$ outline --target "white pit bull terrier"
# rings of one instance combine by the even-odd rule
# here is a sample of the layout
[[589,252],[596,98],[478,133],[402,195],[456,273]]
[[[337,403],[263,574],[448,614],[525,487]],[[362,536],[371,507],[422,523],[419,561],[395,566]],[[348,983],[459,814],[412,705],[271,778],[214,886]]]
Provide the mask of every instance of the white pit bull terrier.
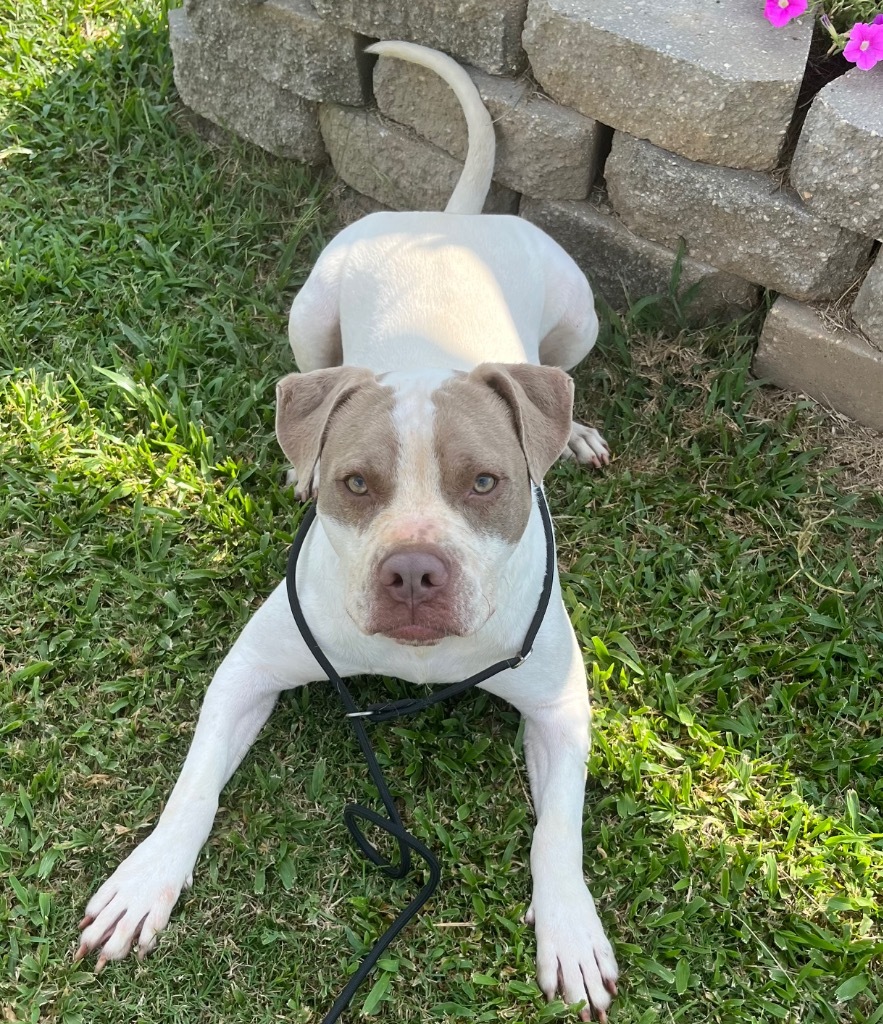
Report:
[[[514,216],[479,216],[494,167],[492,123],[468,75],[450,58],[417,45],[387,41],[369,49],[424,65],[439,74],[460,98],[469,127],[469,154],[446,212],[372,214],[340,233],[323,253],[290,310],[290,340],[300,370],[278,384],[277,435],[296,472],[300,493],[316,495],[318,514],[299,557],[297,583],[304,614],[327,657],[341,676],[383,673],[421,684],[453,683],[517,652],[532,618],[545,571],[544,534],[533,488],[566,447],[580,462],[607,463],[607,446],[596,430],[572,423],[572,382],[566,373],[592,349],[599,328],[587,280],[567,254],[537,227]],[[531,851],[533,894],[527,916],[537,933],[539,984],[547,997],[585,1003],[582,1018],[604,1020],[616,989],[617,965],[583,876],[581,828],[589,737],[589,703],[582,655],[564,609],[557,578],[531,660],[482,684],[513,704],[525,718],[525,748],[537,820]],[[245,628],[210,683],[183,771],[155,828],[94,895],[86,909],[77,959],[98,949],[97,971],[137,947],[141,958],[154,948],[212,826],[219,795],[270,714],[281,691],[327,678],[309,652],[292,618],[284,584],[280,584]]]

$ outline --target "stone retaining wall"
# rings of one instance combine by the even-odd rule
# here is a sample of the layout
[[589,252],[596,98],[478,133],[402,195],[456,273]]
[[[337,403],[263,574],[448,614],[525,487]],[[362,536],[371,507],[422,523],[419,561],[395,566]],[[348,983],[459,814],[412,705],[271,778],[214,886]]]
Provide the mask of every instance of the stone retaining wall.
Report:
[[[348,185],[377,203],[400,209],[443,208],[465,155],[466,131],[456,101],[432,73],[400,61],[368,58],[363,47],[374,38],[400,38],[443,49],[466,65],[494,119],[498,141],[497,170],[486,210],[520,214],[541,226],[569,250],[608,304],[619,310],[647,294],[668,295],[678,251],[681,255],[679,289],[692,295],[686,313],[697,324],[738,316],[759,303],[762,287],[779,293],[760,337],[755,370],[883,431],[883,255],[875,256],[883,233],[883,63],[870,72],[852,70],[819,89],[805,72],[813,46],[813,23],[807,16],[777,30],[762,18],[762,0],[637,0],[625,5],[603,0],[347,0],[185,0],[184,8],[169,13],[176,82],[183,101],[198,113],[282,157],[331,165]],[[818,316],[813,308],[834,303],[837,315]]]

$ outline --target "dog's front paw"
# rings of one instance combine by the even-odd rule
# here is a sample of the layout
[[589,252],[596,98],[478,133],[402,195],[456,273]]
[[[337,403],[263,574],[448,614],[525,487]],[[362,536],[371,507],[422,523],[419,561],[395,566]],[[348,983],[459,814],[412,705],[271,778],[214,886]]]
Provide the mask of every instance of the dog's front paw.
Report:
[[539,985],[548,1000],[553,1000],[557,991],[568,1004],[585,1003],[580,1015],[583,1021],[607,1022],[607,1012],[617,991],[618,968],[613,950],[597,914],[592,896],[581,880],[579,885],[541,894],[536,891],[525,919],[535,927],[537,939],[537,975]]
[[582,464],[589,464],[599,469],[610,462],[610,452],[608,444],[599,431],[592,427],[573,421],[568,446],[564,453],[565,457],[571,458]]
[[80,944],[74,956],[75,963],[94,950],[100,950],[95,972],[99,974],[108,961],[123,959],[137,942],[139,959],[143,958],[156,947],[158,933],[164,929],[182,889],[192,884],[192,864],[184,865],[164,837],[153,833],[122,862],[115,872],[97,891],[89,902],[79,926],[82,932]]

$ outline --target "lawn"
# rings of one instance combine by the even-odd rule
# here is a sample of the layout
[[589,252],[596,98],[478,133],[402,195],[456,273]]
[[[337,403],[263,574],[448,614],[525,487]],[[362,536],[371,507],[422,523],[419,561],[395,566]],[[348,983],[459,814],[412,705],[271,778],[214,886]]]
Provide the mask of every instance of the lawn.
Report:
[[[331,694],[318,685],[284,699],[228,789],[195,878],[152,959],[112,965],[99,977],[71,958],[85,900],[154,822],[182,762],[210,673],[250,614],[280,578],[299,507],[279,483],[284,461],[272,437],[274,380],[292,368],[283,326],[289,302],[332,229],[328,181],[248,148],[204,142],[175,98],[162,4],[143,0],[22,0],[0,23],[10,73],[0,71],[0,508],[3,518],[0,753],[1,1020],[74,1024],[262,1024],[319,1020],[347,974],[415,887],[375,876],[358,858],[340,820],[344,802],[373,796],[356,748]],[[603,429],[618,457],[603,474],[560,465],[548,477],[567,602],[588,662],[596,717],[585,827],[586,872],[625,973],[611,1023],[882,1022],[883,753],[883,444],[808,405],[761,388],[747,373],[757,323],[695,333],[660,329],[652,302],[626,319],[609,318],[603,342],[578,376],[579,411]],[[533,981],[534,936],[520,921],[528,900],[529,812],[517,714],[484,694],[401,724],[374,728],[378,750],[409,825],[443,857],[442,890],[390,950],[349,1017],[384,1022],[577,1020],[576,1011],[545,1004]]]

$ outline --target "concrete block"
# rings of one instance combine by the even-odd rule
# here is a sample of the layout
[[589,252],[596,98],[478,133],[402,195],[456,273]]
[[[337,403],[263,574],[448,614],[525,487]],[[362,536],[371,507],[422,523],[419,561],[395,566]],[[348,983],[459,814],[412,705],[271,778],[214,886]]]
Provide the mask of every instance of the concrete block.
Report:
[[363,51],[366,41],[345,27],[319,18],[308,0],[268,0],[260,4],[239,3],[232,0],[187,0],[185,8],[194,32],[221,52],[225,49],[227,59],[239,65],[244,72],[256,73],[274,85],[290,90],[308,99],[358,105],[369,99],[370,59]]
[[[604,130],[598,123],[539,95],[526,81],[489,75],[476,69],[467,68],[494,122],[497,141],[495,179],[514,190],[539,198],[585,199],[595,176],[599,137]],[[467,132],[460,105],[447,85],[429,70],[394,58],[380,58],[374,70],[374,95],[382,113],[410,128],[459,159],[466,158]]]
[[354,31],[377,38],[410,41],[443,50],[463,62],[494,74],[518,73],[525,68],[526,59],[521,43],[527,0],[431,0],[412,2],[408,0],[312,0],[316,11],[330,22],[346,26]]
[[814,100],[802,130],[792,162],[791,181],[810,209],[828,220],[876,238],[883,238],[883,75],[879,67],[871,72],[855,69],[824,87]]
[[325,163],[326,157],[319,127],[317,105],[252,74],[244,74],[240,66],[227,60],[225,53],[201,40],[193,31],[185,11],[179,8],[169,11],[170,40],[174,61],[174,80],[182,101],[198,114],[278,156],[314,164]]
[[826,326],[813,308],[781,296],[773,306],[765,321],[754,360],[753,371],[756,376],[769,379],[781,387],[802,392],[876,430],[883,430],[883,352],[874,348],[858,335]]
[[389,211],[389,207],[345,185],[340,185],[332,197],[333,203],[334,223],[339,231],[372,213]]
[[856,323],[875,346],[883,349],[883,255],[878,254],[875,262],[869,271],[859,291],[852,308],[852,314]]
[[[408,129],[385,118],[375,111],[323,103],[320,108],[319,116],[323,137],[335,170],[344,181],[358,191],[393,209],[402,210],[442,210],[447,203],[462,169],[462,163]],[[488,212],[513,213],[517,211],[518,195],[500,185],[493,185],[484,209]]]
[[812,18],[808,15],[778,30],[766,22],[756,0],[632,0],[626,4],[603,0],[530,0],[524,42],[536,78],[553,99],[597,120],[695,160],[738,168],[767,169],[775,167],[798,94],[812,37]]
[[634,232],[673,249],[683,237],[689,255],[763,286],[803,300],[838,298],[856,280],[867,260],[872,240],[823,220],[769,176],[759,172],[735,170],[693,162],[618,131],[604,170],[613,207]]
[[[591,202],[524,200],[521,204],[521,215],[543,229],[568,251],[587,276],[594,289],[616,310],[625,311],[634,301],[649,295],[668,296],[677,253],[633,234],[610,210]],[[701,325],[733,319],[743,315],[757,304],[760,290],[757,286],[688,257],[683,257],[677,295],[683,298],[687,291],[693,291],[692,300],[685,306],[685,316],[690,323]]]

